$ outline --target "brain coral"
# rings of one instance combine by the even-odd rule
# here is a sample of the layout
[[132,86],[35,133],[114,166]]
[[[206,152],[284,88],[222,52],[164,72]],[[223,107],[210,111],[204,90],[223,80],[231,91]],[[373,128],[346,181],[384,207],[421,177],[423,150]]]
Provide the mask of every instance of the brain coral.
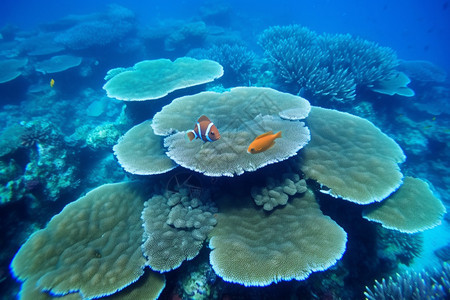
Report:
[[211,239],[209,245],[212,250],[210,254],[210,262],[215,272],[225,280],[242,284],[248,286],[263,286],[283,280],[302,280],[308,277],[311,272],[324,270],[335,264],[341,257],[345,249],[347,236],[343,229],[328,217],[323,215],[311,191],[307,191],[301,198],[295,198],[281,209],[276,209],[270,215],[262,210],[255,210],[253,202],[250,198],[242,198],[229,204],[229,198],[225,196],[219,201],[225,206],[217,216],[217,224],[210,234]]
[[434,196],[427,183],[419,179],[411,177],[406,177],[402,186],[394,193],[381,203],[377,203],[372,205],[363,212],[364,219],[381,223],[383,227],[397,230],[408,233],[413,233],[432,228],[440,224],[444,214],[446,213],[446,209],[440,200]]
[[317,107],[313,107],[307,121],[312,137],[310,143],[301,151],[300,167],[307,177],[317,180],[321,185],[325,185],[329,189],[323,191],[335,197],[339,197],[360,204],[367,204],[372,202],[381,201],[401,185],[403,176],[399,169],[398,164],[406,160],[402,150],[393,140],[383,133],[369,121],[356,116],[341,112]]
[[127,101],[139,101],[157,99],[165,96],[172,91],[209,82],[223,75],[223,69],[221,65],[211,60],[198,60],[187,57],[177,58],[174,62],[167,59],[147,60],[136,63],[133,67],[126,69],[122,68],[118,68],[110,70],[104,79],[109,79],[103,87],[106,91],[109,97]]
[[154,270],[163,272],[172,270],[180,266],[183,261],[193,259],[199,252],[207,235],[216,223],[212,213],[216,211],[213,207],[196,198],[192,198],[188,195],[187,190],[182,190],[176,193],[168,192],[164,195],[158,195],[154,196],[145,203],[145,207],[142,213],[142,218],[144,222],[144,243],[142,247],[144,253],[147,258],[147,264]]
[[36,285],[39,289],[49,291],[53,294],[60,295],[78,291],[84,298],[98,297],[114,293],[135,281],[142,275],[145,262],[141,249],[141,244],[143,232],[140,216],[143,206],[143,198],[136,183],[129,183],[107,184],[96,188],[78,200],[67,205],[60,214],[54,216],[44,229],[35,232],[19,250],[11,264],[12,273],[19,279]]
[[[303,119],[308,115],[310,108],[309,102],[303,98],[279,92],[269,88],[239,87],[223,93],[207,92],[175,99],[154,116],[152,126],[156,134],[165,135],[175,133],[165,139],[165,145],[168,149],[167,155],[182,166],[205,174],[209,176],[228,176],[239,175],[246,171],[253,171],[268,164],[284,160],[296,154],[309,140],[309,131],[299,119]],[[204,143],[199,140],[190,141],[185,138],[186,131],[193,129],[196,121],[202,114],[207,115],[217,127],[221,135],[221,139],[212,143]],[[276,131],[282,131],[282,138],[277,139],[274,146],[263,153],[252,155],[247,153],[248,145],[259,135],[270,130]]]
[[117,144],[113,147],[114,153],[122,167],[128,172],[133,174],[146,175],[164,173],[171,170],[177,166],[166,154],[162,145],[163,142],[161,137],[154,134],[151,125],[151,121],[145,121],[129,130],[125,135],[120,138]]

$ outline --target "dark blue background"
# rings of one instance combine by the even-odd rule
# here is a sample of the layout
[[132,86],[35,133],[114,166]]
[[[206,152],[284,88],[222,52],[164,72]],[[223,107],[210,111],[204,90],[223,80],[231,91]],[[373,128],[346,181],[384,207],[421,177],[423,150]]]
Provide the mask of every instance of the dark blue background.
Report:
[[[426,1],[422,0],[370,1],[366,0],[354,1],[311,0],[307,1],[282,0],[272,1],[249,1],[232,0],[221,2],[231,6],[233,15],[243,22],[242,27],[255,35],[270,25],[298,23],[319,32],[340,33],[350,33],[392,48],[396,50],[400,58],[429,60],[450,71],[450,8],[447,0],[436,0]],[[186,1],[167,0],[163,1],[133,1],[79,0],[75,1],[71,0],[52,1],[48,0],[2,0],[0,6],[0,27],[9,23],[24,29],[34,28],[40,23],[56,20],[69,14],[85,14],[104,10],[108,3],[117,3],[135,11],[142,24],[150,24],[155,21],[169,18],[180,19],[191,19],[198,15],[199,8],[202,4],[217,5],[221,1],[206,1],[202,0]]]

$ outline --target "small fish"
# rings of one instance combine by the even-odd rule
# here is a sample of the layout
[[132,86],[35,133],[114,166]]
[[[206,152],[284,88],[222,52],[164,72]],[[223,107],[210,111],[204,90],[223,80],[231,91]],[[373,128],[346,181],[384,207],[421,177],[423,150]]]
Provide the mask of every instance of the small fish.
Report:
[[269,131],[258,136],[255,139],[249,146],[247,152],[253,154],[263,152],[271,148],[275,143],[274,139],[279,138],[281,138],[281,131],[277,132],[279,133],[274,134],[273,131]]
[[197,121],[194,130],[188,131],[187,135],[190,141],[191,141],[198,138],[205,142],[209,141],[210,142],[216,141],[216,140],[220,139],[220,135],[217,128],[214,124],[214,123],[209,120],[209,118],[204,115],[202,115]]
[[436,116],[433,116],[432,119],[432,121],[436,121]]
[[55,83],[54,79],[52,78],[50,81],[50,87],[53,88]]

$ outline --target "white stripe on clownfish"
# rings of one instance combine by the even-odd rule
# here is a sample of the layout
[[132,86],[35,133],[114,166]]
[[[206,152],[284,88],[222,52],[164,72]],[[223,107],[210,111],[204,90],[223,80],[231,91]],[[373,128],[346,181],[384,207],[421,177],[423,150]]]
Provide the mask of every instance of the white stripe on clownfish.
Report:
[[198,136],[201,140],[202,138],[201,127],[199,122],[197,122]]
[[208,125],[205,135],[206,139],[210,142],[212,142],[212,141],[209,136],[209,135],[211,128],[214,124],[213,122],[210,122]]
[[194,136],[194,138],[198,138],[197,134],[196,134],[195,130],[190,130],[190,132],[192,132]]

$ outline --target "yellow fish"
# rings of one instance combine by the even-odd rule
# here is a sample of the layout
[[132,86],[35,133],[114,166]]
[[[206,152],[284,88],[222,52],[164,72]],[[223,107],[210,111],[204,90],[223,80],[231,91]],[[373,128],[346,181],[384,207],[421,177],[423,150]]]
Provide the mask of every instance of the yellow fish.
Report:
[[271,148],[275,143],[274,139],[279,138],[281,138],[281,131],[277,132],[279,133],[274,134],[273,131],[269,131],[258,136],[255,139],[249,146],[247,152],[253,154],[263,152]]
[[54,79],[52,78],[50,81],[50,86],[52,89],[55,83]]

